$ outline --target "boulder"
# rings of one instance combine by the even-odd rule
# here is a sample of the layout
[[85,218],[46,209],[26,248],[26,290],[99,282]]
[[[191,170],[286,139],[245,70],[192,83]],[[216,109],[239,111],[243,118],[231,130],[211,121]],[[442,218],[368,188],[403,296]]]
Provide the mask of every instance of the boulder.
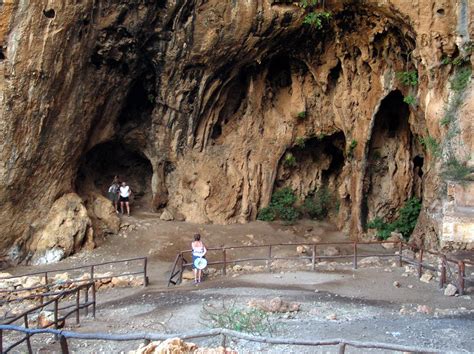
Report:
[[238,265],[235,265],[232,267],[233,271],[239,272],[243,270],[243,267],[242,266],[237,264]]
[[358,264],[361,265],[380,265],[381,263],[381,261],[379,257],[375,256],[370,256],[372,257],[366,257],[358,261]]
[[182,275],[182,279],[185,280],[194,280],[194,272],[189,270],[184,270],[186,271],[183,271]]
[[93,226],[96,236],[100,236],[108,234],[117,234],[120,228],[120,219],[116,212],[115,208],[113,204],[110,200],[103,196],[97,193],[88,195],[87,200],[86,207],[89,213]]
[[80,249],[87,235],[92,229],[92,222],[83,203],[81,198],[75,193],[69,193],[56,200],[50,210],[46,219],[45,226],[33,236],[33,240],[31,245],[31,249],[34,253],[31,262],[34,264],[43,264],[56,262],[72,254]]
[[114,277],[111,279],[111,283],[113,287],[126,287],[130,285],[130,280],[129,278],[124,276],[125,277]]
[[431,272],[426,272],[420,277],[420,281],[426,283],[430,283],[431,279],[433,279],[433,274],[429,273]]
[[271,301],[265,300],[261,300],[253,299],[249,301],[248,306],[252,308],[256,308],[266,312],[280,313],[289,312],[295,312],[300,310],[300,304],[296,303],[287,302],[278,297],[277,297],[270,300]]
[[457,289],[456,286],[452,285],[453,284],[448,284],[444,291],[444,295],[447,296],[453,296],[457,293]]
[[160,217],[160,220],[167,221],[172,221],[174,220],[174,216],[173,215],[169,210],[165,208],[162,213]]
[[[386,241],[398,242],[402,240],[403,240],[403,236],[401,233],[393,232],[392,231],[391,235]],[[393,249],[398,247],[398,244],[396,243],[381,243],[382,247],[386,249]]]
[[307,246],[304,246],[300,245],[296,247],[296,251],[298,254],[302,254],[307,253]]
[[61,283],[65,282],[69,280],[69,274],[66,272],[62,273],[59,273],[54,276],[54,278],[53,278],[55,283]]
[[336,256],[340,254],[340,250],[338,248],[331,246],[324,248],[323,254],[326,256]]

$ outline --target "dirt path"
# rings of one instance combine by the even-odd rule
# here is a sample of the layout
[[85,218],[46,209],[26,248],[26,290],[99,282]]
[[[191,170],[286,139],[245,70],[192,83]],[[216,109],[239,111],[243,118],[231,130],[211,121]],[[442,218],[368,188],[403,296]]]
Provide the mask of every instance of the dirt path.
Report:
[[[301,271],[287,263],[286,269],[276,269],[272,272],[251,273],[240,271],[231,272],[227,278],[219,276],[208,280],[196,287],[188,283],[172,288],[165,288],[171,261],[179,250],[188,248],[192,233],[200,232],[208,246],[263,244],[285,242],[311,242],[315,236],[322,241],[348,240],[344,235],[328,224],[306,221],[294,227],[256,222],[244,225],[196,225],[185,223],[159,221],[154,214],[142,213],[124,220],[124,228],[119,235],[109,237],[92,252],[84,251],[57,264],[33,269],[59,268],[145,255],[149,257],[149,270],[151,285],[147,288],[113,289],[99,293],[97,319],[83,319],[79,328],[72,327],[68,329],[86,332],[128,333],[141,331],[174,333],[206,328],[209,324],[202,320],[203,304],[219,307],[224,303],[244,310],[251,299],[269,300],[278,296],[284,300],[299,303],[302,309],[295,313],[271,314],[270,319],[275,328],[272,335],[295,338],[341,338],[422,346],[440,350],[474,351],[474,303],[470,296],[445,297],[433,281],[428,284],[420,282],[415,275],[400,268],[392,261],[388,261],[375,268],[352,269],[351,265],[325,263],[314,272]],[[87,342],[71,341],[71,349],[82,352],[112,352],[136,348],[139,343]],[[270,347],[239,341],[230,344],[241,351],[300,352],[316,352],[314,348]],[[35,340],[45,351],[55,350],[57,343]],[[205,345],[219,345],[220,339],[196,341]],[[11,271],[17,273],[33,270],[32,267],[18,267]],[[341,247],[341,253],[351,253],[351,248]],[[296,255],[296,250],[292,248],[284,252]]]

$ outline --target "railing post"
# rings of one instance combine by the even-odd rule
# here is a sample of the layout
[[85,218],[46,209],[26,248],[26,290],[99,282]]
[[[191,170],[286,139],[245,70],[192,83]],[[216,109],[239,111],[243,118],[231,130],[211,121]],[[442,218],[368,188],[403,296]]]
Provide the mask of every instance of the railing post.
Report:
[[143,286],[146,287],[148,286],[148,282],[147,269],[147,257],[144,258],[143,273],[144,273]]
[[59,340],[61,348],[61,353],[64,354],[68,354],[69,352],[68,346],[67,339],[64,335],[60,335],[59,338]]
[[181,260],[180,265],[180,270],[179,274],[178,283],[180,284],[182,283],[182,279],[184,268],[184,258],[181,252],[180,256]]
[[441,289],[443,288],[445,283],[446,283],[446,268],[447,262],[446,257],[444,254],[441,258],[440,273],[439,284],[439,288]]
[[399,241],[399,255],[398,266],[401,267],[403,266],[403,260],[402,256],[403,250],[403,245],[402,241]]
[[58,298],[55,298],[54,303],[54,328],[57,329],[58,329],[58,313],[59,309],[58,302]]
[[465,265],[463,261],[458,261],[458,284],[459,290],[458,288],[459,294],[459,295],[463,295],[464,293],[464,283],[465,269]]
[[91,268],[90,273],[90,277],[91,281],[94,281],[94,265],[92,265]]
[[314,243],[312,246],[312,268],[313,272],[315,270],[316,256],[316,246]]
[[48,274],[47,270],[44,274],[45,281],[45,285],[48,285]]
[[76,324],[79,324],[80,322],[80,288],[77,288],[76,295]]
[[223,248],[223,266],[222,270],[224,277],[226,274],[227,259],[226,250],[227,249]]
[[93,305],[92,303],[93,318],[97,317],[96,316],[96,293],[95,282],[92,282],[92,297]]
[[[28,333],[26,333],[26,339],[28,351],[29,354],[31,354],[33,353],[31,345],[30,336],[30,334]],[[27,330],[29,328],[28,323],[28,317],[26,312],[24,315],[24,325]],[[2,352],[3,354],[3,351]]]
[[271,271],[272,267],[272,247],[273,246],[269,245],[268,255],[267,266],[268,270]]
[[3,330],[0,330],[0,353],[3,353]]
[[343,354],[345,353],[346,345],[345,343],[340,343],[339,346],[338,352],[339,354]]
[[423,269],[422,263],[423,261],[423,253],[424,251],[422,247],[420,250],[419,260],[418,269],[418,277],[421,278]]
[[89,299],[89,286],[87,283],[84,289],[85,289],[84,299],[85,303],[85,315],[88,316],[89,312],[88,307],[90,306],[88,305]]
[[357,242],[354,242],[353,247],[354,254],[353,263],[353,268],[356,269],[357,269],[358,265],[357,264]]

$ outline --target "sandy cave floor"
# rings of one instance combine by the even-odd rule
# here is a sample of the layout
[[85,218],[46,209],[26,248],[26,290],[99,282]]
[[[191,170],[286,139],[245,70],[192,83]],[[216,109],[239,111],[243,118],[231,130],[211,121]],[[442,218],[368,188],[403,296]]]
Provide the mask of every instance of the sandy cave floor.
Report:
[[[176,287],[166,288],[167,276],[177,251],[188,248],[193,232],[200,232],[208,247],[225,245],[258,244],[281,242],[311,242],[311,238],[317,236],[323,241],[340,241],[348,239],[329,224],[310,221],[305,221],[293,226],[255,222],[244,225],[194,225],[189,223],[160,221],[155,214],[142,212],[123,219],[123,223],[132,225],[118,235],[108,237],[91,252],[83,251],[55,265],[15,268],[6,271],[17,274],[35,270],[52,269],[145,255],[149,257],[150,286],[146,288],[116,288],[98,292],[98,309],[96,319],[82,318],[80,327],[68,324],[66,329],[84,332],[128,333],[133,332],[161,332],[176,333],[208,328],[202,317],[203,305],[246,307],[250,300],[279,298],[301,304],[301,311],[294,313],[271,314],[270,318],[274,328],[272,335],[280,337],[315,339],[343,338],[347,339],[391,343],[455,351],[474,352],[474,302],[471,295],[447,298],[438,288],[435,279],[428,284],[419,281],[415,274],[397,266],[393,260],[387,260],[375,268],[360,268],[354,271],[349,263],[319,265],[316,272],[308,271],[307,261],[275,267],[272,272],[230,272],[228,277],[214,276],[196,287],[188,281]],[[240,341],[227,344],[243,352],[338,352],[336,347],[313,348],[278,346],[269,346]],[[71,350],[79,352],[115,352],[137,348],[138,342],[121,343],[94,341],[70,341]],[[41,352],[59,350],[58,344],[50,338],[35,337],[34,346]],[[197,341],[201,345],[220,345],[220,338]],[[280,250],[281,254],[297,255],[294,247]],[[369,246],[366,250],[387,252],[378,246]],[[350,248],[341,247],[342,254],[351,252]],[[417,312],[423,304],[427,313]],[[393,282],[398,282],[401,287],[394,287]]]

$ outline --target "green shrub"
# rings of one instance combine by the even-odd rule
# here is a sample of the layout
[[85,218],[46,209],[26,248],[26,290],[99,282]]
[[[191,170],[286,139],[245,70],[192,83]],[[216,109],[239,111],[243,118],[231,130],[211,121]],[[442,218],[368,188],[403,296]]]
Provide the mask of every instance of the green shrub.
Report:
[[305,137],[297,137],[295,140],[295,145],[299,147],[299,148],[303,148],[305,147],[306,139]]
[[305,111],[301,111],[303,112],[299,112],[297,115],[297,118],[301,120],[303,120],[307,118],[307,112]]
[[285,187],[273,193],[269,206],[260,210],[258,214],[257,219],[263,221],[273,221],[277,219],[282,220],[286,223],[290,224],[295,222],[298,218],[299,214],[297,210],[294,206],[297,198],[293,191],[289,187]]
[[303,23],[311,26],[317,29],[322,29],[324,24],[331,19],[332,15],[332,13],[324,11],[320,12],[311,12],[306,15],[303,21]]
[[352,139],[350,144],[349,145],[348,149],[348,153],[347,153],[349,157],[353,157],[354,151],[358,144],[358,142],[356,140]]
[[441,125],[446,127],[447,126],[453,121],[454,117],[450,114],[446,114],[443,118],[442,120],[441,118],[440,125]]
[[470,174],[474,173],[474,169],[470,168],[464,163],[462,163],[454,157],[452,155],[444,164],[443,169],[441,174],[445,179],[455,181],[465,181],[470,179]]
[[285,154],[284,161],[284,165],[288,167],[295,167],[297,164],[295,156],[291,153],[289,152]]
[[209,305],[204,305],[201,311],[200,317],[207,326],[213,328],[223,328],[255,335],[263,335],[268,333],[272,333],[274,329],[271,323],[268,313],[262,310],[254,308],[246,309],[242,309],[238,308],[234,305],[228,307],[223,304],[222,307],[216,307]]
[[405,86],[412,86],[414,87],[418,85],[418,73],[417,70],[398,72],[397,71],[396,76],[401,83]]
[[441,155],[441,148],[439,142],[434,138],[429,135],[428,136],[419,138],[419,142],[435,157],[440,157]]
[[464,91],[468,84],[472,74],[472,69],[469,65],[469,67],[465,67],[458,70],[454,76],[451,81],[451,89],[457,92],[461,92]]
[[398,218],[394,222],[390,223],[384,222],[381,218],[377,217],[373,220],[368,223],[367,226],[370,229],[377,229],[377,236],[381,239],[386,239],[390,237],[391,232],[397,231],[401,233],[405,239],[409,239],[416,225],[421,208],[421,203],[419,199],[414,197],[407,200],[401,209],[400,209]]
[[332,206],[336,206],[336,202],[334,197],[326,187],[323,187],[316,192],[313,196],[308,196],[304,201],[303,206],[303,210],[309,217],[313,219],[322,220],[326,218],[331,210]]
[[314,7],[320,4],[322,2],[319,0],[300,0],[298,5],[303,8],[305,9],[309,7]]
[[408,95],[404,97],[403,102],[409,105],[415,105],[416,103],[416,97],[412,95]]

